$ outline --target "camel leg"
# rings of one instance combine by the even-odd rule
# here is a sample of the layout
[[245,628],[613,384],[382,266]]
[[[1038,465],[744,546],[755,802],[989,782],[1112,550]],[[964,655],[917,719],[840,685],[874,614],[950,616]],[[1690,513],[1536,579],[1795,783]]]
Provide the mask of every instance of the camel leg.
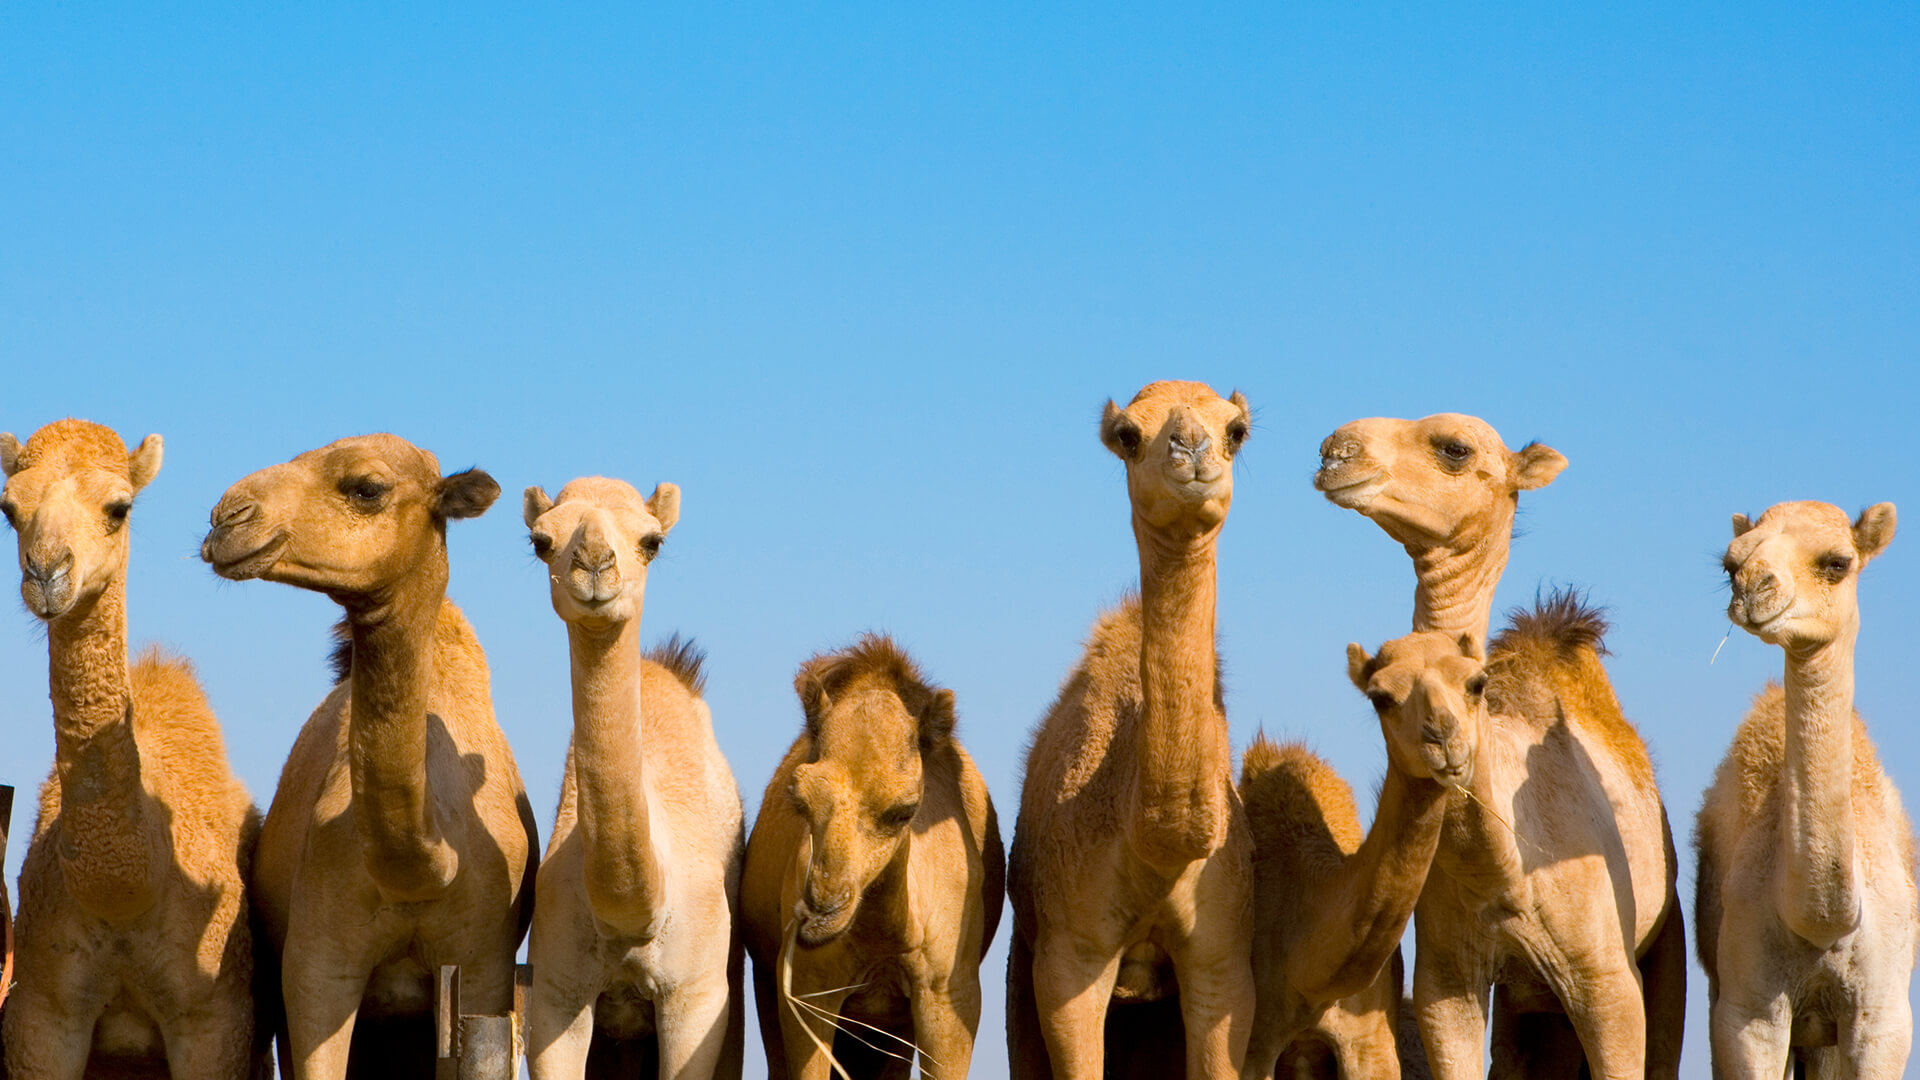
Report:
[[[786,1053],[786,1071],[793,1080],[831,1080],[834,1074],[828,1053],[838,1030],[831,1022],[808,1009],[795,1003],[779,1001],[779,1029]],[[844,991],[823,997],[803,999],[830,1013],[840,1013],[847,995]],[[805,992],[803,987],[796,987],[795,993]]]
[[784,1045],[781,1008],[771,962],[763,963],[756,961],[752,970],[756,1009],[766,1062],[768,1080],[787,1080],[788,1065]]
[[[1912,1044],[1912,1009],[1906,993],[1907,980],[1885,980],[1881,984],[1891,992],[1873,995],[1878,999],[1844,1022],[1837,1048],[1844,1054],[1846,1066],[1840,1073],[1866,1080],[1892,1080],[1903,1075]],[[1894,957],[1882,957],[1883,961],[1899,959]],[[1863,1022],[1862,1016],[1871,1018],[1870,1022]]]
[[1568,1014],[1585,1050],[1594,1080],[1644,1080],[1646,1073],[1646,1020],[1640,984],[1631,968],[1623,967],[1617,970],[1597,973],[1558,988],[1566,1004]]
[[1051,1066],[1033,990],[1033,950],[1019,927],[1015,927],[1011,936],[1006,982],[1006,1036],[1011,1080],[1051,1080]]
[[659,1036],[659,1076],[702,1080],[716,1076],[725,1046],[729,1021],[730,999],[728,984],[723,977],[679,986],[656,1002]]
[[294,1063],[294,1080],[345,1080],[349,1056],[358,1007],[366,989],[366,974],[303,976],[296,968],[288,967],[283,976],[283,992],[287,1003],[289,1039]]
[[1401,1080],[1401,1066],[1397,1040],[1393,1027],[1393,1012],[1371,1015],[1375,1022],[1349,1025],[1353,1030],[1339,1032],[1334,1042],[1334,1055],[1338,1064],[1338,1076],[1346,1080]]
[[1678,1080],[1686,1002],[1687,957],[1684,922],[1676,895],[1669,893],[1668,910],[1663,925],[1639,962],[1646,1026],[1646,1075],[1649,1080]]
[[526,1049],[529,1073],[536,1080],[556,1080],[581,1077],[585,1070],[593,1033],[592,1006],[596,995],[577,987],[558,986],[547,974],[555,964],[536,965],[534,984],[526,1009]]
[[250,1075],[252,1064],[252,1048],[245,1032],[236,1028],[236,1016],[208,1011],[179,1019],[162,1027],[169,1073],[174,1077],[204,1077],[210,1080],[243,1080]]
[[1105,1066],[1104,1033],[1106,1015],[1118,973],[1121,954],[1117,947],[1100,955],[1074,941],[1050,934],[1036,944],[1033,972],[1034,999],[1041,1018],[1041,1026],[1054,1076],[1061,1080],[1100,1080]]
[[980,1010],[980,997],[977,979],[968,984],[954,978],[944,992],[917,986],[911,1002],[914,1023],[913,1040],[919,1050],[921,1074],[929,1080],[961,1080],[968,1075]]
[[1254,998],[1250,968],[1243,957],[1229,956],[1214,957],[1212,963],[1183,965],[1178,955],[1174,959],[1186,1048],[1186,1075],[1188,1079],[1237,1080],[1245,1057]]
[[1423,948],[1417,954],[1414,984],[1414,998],[1418,1025],[1432,1075],[1438,1080],[1480,1080],[1483,1051],[1486,1035],[1488,987],[1485,983],[1474,984],[1465,980],[1443,981],[1435,973]]
[[69,1014],[44,997],[16,986],[8,998],[3,1016],[6,1023],[5,1062],[0,1074],[10,1071],[13,1080],[80,1080],[88,1062],[95,1023],[104,1003],[89,1003],[91,1010],[84,1022],[75,1022]]

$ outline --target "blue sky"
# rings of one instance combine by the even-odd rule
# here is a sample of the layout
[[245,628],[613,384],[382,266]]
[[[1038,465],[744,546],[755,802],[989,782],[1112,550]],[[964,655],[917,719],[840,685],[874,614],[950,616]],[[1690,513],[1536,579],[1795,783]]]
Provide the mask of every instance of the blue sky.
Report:
[[[391,429],[438,453],[445,467],[486,466],[509,493],[487,517],[452,526],[453,585],[491,655],[496,706],[546,826],[569,727],[565,643],[516,513],[520,488],[592,473],[683,485],[684,515],[650,581],[646,637],[686,630],[710,648],[715,725],[751,807],[799,720],[789,681],[800,660],[869,628],[890,630],[959,697],[962,729],[1012,829],[1021,749],[1096,615],[1136,574],[1120,465],[1096,442],[1098,407],[1158,377],[1192,378],[1247,392],[1258,418],[1221,548],[1221,632],[1236,747],[1258,727],[1311,741],[1370,799],[1385,758],[1369,708],[1344,680],[1343,644],[1403,633],[1412,595],[1406,556],[1370,523],[1325,504],[1307,485],[1320,439],[1349,418],[1458,410],[1485,416],[1515,446],[1539,438],[1572,461],[1555,485],[1527,496],[1501,606],[1527,601],[1540,583],[1579,584],[1612,612],[1615,689],[1648,739],[1680,835],[1751,694],[1780,667],[1779,652],[1739,633],[1707,664],[1726,627],[1718,562],[1730,514],[1797,497],[1920,508],[1910,418],[1920,392],[1920,13],[1910,5],[1620,7],[1539,13],[1485,5],[1362,11],[1345,6],[801,7],[503,9],[486,5],[154,8],[7,4],[0,16],[0,427],[20,435],[70,413],[167,440],[166,468],[136,507],[130,626],[196,660],[240,772],[264,806],[297,726],[324,692],[329,602],[279,586],[221,584],[193,556],[210,507],[239,476],[345,434]],[[1896,689],[1913,637],[1896,619],[1920,600],[1920,539],[1903,538],[1864,575],[1858,701],[1895,780],[1920,799],[1920,742]],[[0,780],[31,790],[51,760],[43,635],[18,607],[0,626]],[[996,949],[976,1073],[1003,1072]],[[1685,1075],[1707,1076],[1704,980],[1696,970]]]

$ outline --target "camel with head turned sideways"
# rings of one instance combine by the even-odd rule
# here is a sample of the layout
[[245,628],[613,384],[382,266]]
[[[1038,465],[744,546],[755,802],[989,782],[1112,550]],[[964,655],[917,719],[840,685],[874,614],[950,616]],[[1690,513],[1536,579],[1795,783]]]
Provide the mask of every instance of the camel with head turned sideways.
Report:
[[499,494],[498,484],[479,469],[442,476],[434,456],[391,434],[344,439],[255,473],[232,485],[215,508],[201,554],[223,578],[271,580],[323,593],[345,608],[342,679],[301,728],[263,827],[252,880],[255,911],[279,960],[284,1018],[281,1070],[301,1080],[330,1080],[355,1075],[423,1075],[434,1067],[431,1009],[435,971],[444,964],[461,966],[463,1012],[500,1014],[511,1008],[515,949],[526,932],[537,843],[533,818],[509,747],[493,716],[485,655],[465,618],[447,599],[446,523],[483,514]]
[[259,816],[227,763],[220,728],[188,663],[153,650],[128,664],[125,598],[133,500],[161,469],[162,439],[151,434],[133,452],[108,428],[71,418],[48,424],[23,444],[0,433],[0,463],[7,477],[0,510],[18,535],[22,600],[47,630],[56,757],[20,876],[17,988],[5,995],[3,1069],[18,1080],[79,1077],[84,1072],[155,1066],[177,1078],[239,1079],[265,1061],[256,1053],[252,939],[244,887],[259,827]]
[[[1493,428],[1477,417],[1440,413],[1420,420],[1374,418],[1350,422],[1324,440],[1315,485],[1329,501],[1367,516],[1404,547],[1416,568],[1413,628],[1486,642],[1495,589],[1505,569],[1519,493],[1549,485],[1566,465],[1565,457],[1538,442],[1511,451]],[[1636,781],[1645,746],[1622,715],[1603,666],[1598,635],[1575,634],[1562,646],[1537,650],[1538,635],[1517,632],[1525,625],[1562,625],[1577,605],[1559,596],[1516,619],[1513,630],[1487,644],[1489,670],[1513,672],[1491,683],[1488,704],[1494,713],[1546,718],[1564,714],[1570,734],[1601,733],[1588,751],[1603,778],[1614,820],[1608,829],[1625,843],[1625,860],[1633,898],[1624,946],[1637,962],[1639,992],[1630,1010],[1644,1017],[1640,1041],[1648,1077],[1677,1076],[1684,1009],[1685,945],[1675,886],[1677,867],[1665,811],[1647,768],[1645,784]],[[1569,988],[1560,979],[1516,974],[1497,983],[1493,1008],[1493,1076],[1569,1075],[1596,1052],[1588,1034],[1567,1021]],[[1444,1023],[1482,1030],[1486,1018],[1455,1011]],[[1431,1060],[1436,1076],[1468,1067]],[[1432,1024],[1423,1018],[1422,1032],[1433,1055]]]

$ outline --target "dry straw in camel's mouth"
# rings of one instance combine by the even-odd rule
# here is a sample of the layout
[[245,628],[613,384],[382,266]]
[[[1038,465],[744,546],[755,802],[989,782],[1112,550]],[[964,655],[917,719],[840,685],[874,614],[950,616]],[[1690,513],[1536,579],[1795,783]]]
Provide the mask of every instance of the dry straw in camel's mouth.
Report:
[[[865,983],[799,995],[794,994],[792,987],[793,974],[792,953],[797,944],[799,921],[790,921],[778,954],[777,971],[779,995],[792,1012],[809,1038],[826,1057],[834,1073],[843,1080],[852,1080],[848,1072],[833,1055],[830,1044],[815,1031],[809,1015],[825,1020],[832,1030],[843,1032],[877,1052],[907,1063],[911,1067],[918,1058],[944,1072],[945,1066],[913,1043],[880,1028],[821,1007],[807,999],[858,989]],[[856,1031],[843,1027],[842,1023],[851,1024],[904,1046],[907,1052],[902,1053],[874,1043]],[[921,1075],[931,1078],[938,1074],[924,1067]]]

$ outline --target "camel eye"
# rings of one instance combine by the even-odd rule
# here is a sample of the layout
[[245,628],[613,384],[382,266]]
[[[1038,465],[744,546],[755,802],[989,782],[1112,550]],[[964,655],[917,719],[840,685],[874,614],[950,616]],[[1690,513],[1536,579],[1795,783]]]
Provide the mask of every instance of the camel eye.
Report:
[[638,545],[640,551],[650,560],[656,556],[661,549],[665,537],[658,533],[652,533],[640,538]]
[[1481,696],[1485,690],[1488,678],[1483,674],[1472,677],[1465,685],[1466,692],[1471,696],[1477,698]]
[[1853,563],[1851,557],[1834,553],[1824,556],[1818,563],[1819,570],[1829,581],[1836,583],[1845,578],[1848,573],[1852,568]]
[[354,505],[357,510],[368,511],[375,509],[390,489],[389,486],[371,477],[357,477],[343,480],[339,488]]
[[1740,565],[1731,556],[1723,557],[1722,566],[1725,573],[1731,578],[1737,574]]
[[130,511],[131,503],[126,501],[116,501],[106,506],[105,511],[109,520],[108,529],[109,533],[117,532],[124,524]]
[[1389,693],[1382,691],[1374,691],[1366,695],[1377,713],[1384,713],[1392,708],[1395,704],[1394,698]]
[[1115,437],[1130,454],[1138,450],[1141,440],[1141,432],[1129,424],[1118,428],[1115,433]]
[[529,541],[535,555],[544,561],[552,554],[553,542],[551,537],[541,533],[530,533]]
[[1474,451],[1472,447],[1456,439],[1444,439],[1435,442],[1435,448],[1445,466],[1456,469],[1463,466],[1472,458]]
[[16,517],[17,511],[15,505],[9,501],[7,502],[0,502],[0,514],[3,514],[9,527],[17,528],[17,521]]
[[1236,452],[1244,442],[1248,435],[1248,427],[1244,422],[1237,420],[1227,425],[1226,436],[1230,452]]
[[910,824],[918,812],[919,804],[915,802],[896,805],[880,816],[879,823],[882,828],[891,831],[896,831]]

